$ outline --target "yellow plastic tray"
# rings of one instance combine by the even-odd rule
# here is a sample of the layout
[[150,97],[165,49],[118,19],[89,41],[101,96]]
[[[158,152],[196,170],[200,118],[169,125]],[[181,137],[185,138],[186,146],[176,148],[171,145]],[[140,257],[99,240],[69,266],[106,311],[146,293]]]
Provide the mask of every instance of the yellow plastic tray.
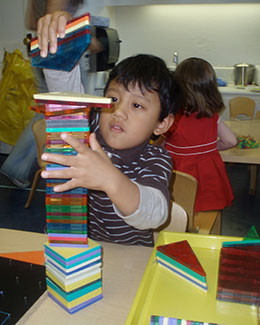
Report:
[[203,291],[163,268],[156,263],[155,256],[156,247],[154,248],[145,271],[140,285],[126,321],[126,325],[149,325],[151,315],[177,318],[196,321],[206,322],[229,325],[258,325],[258,312],[257,307],[243,304],[216,300],[219,254],[223,241],[240,240],[243,238],[235,237],[213,236],[184,233],[166,232],[161,232],[156,242],[156,246],[166,244],[183,240],[187,240],[193,249],[205,271],[207,275],[208,291]]

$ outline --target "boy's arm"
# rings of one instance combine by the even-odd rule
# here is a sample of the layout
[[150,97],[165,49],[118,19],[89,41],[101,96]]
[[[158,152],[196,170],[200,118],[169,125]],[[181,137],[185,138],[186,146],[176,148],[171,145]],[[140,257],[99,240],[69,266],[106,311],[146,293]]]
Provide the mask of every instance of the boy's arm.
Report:
[[220,119],[219,118],[218,125],[217,135],[218,137],[217,148],[219,151],[224,150],[226,150],[237,145],[237,138],[236,136],[228,126]]
[[141,185],[137,183],[140,193],[140,203],[138,209],[132,214],[124,217],[114,204],[115,212],[127,223],[132,226],[136,228],[141,230],[146,229],[153,229],[157,228],[165,222],[167,218],[168,214],[168,206],[166,198],[160,190],[155,188]]
[[[168,214],[168,206],[167,201],[162,191],[154,187],[141,185],[132,181],[110,162],[111,164],[111,168],[107,170],[101,178],[102,187],[97,189],[104,191],[113,203],[116,213],[128,223],[138,229],[145,229],[156,228],[166,221]],[[101,155],[105,154],[93,135],[90,136],[90,146],[93,151]],[[100,178],[100,172],[99,175],[95,175],[94,178]],[[85,186],[93,189],[93,186]]]
[[135,178],[133,182],[138,186],[140,194],[140,200],[139,205],[136,211],[130,215],[122,215],[114,203],[114,208],[117,214],[126,222],[132,226],[141,230],[142,229],[156,228],[165,222],[168,216],[169,201],[170,197],[169,190],[169,181],[172,174],[172,160],[166,150],[158,146],[152,146],[143,152],[142,160],[139,163],[139,169],[137,178]]

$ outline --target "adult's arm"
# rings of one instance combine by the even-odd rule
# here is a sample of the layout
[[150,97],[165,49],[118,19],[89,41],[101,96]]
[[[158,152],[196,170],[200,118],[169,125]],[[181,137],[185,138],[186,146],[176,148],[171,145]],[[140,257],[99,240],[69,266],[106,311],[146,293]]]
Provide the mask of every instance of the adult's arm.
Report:
[[41,0],[28,0],[26,10],[24,24],[25,22],[25,28],[32,31],[36,31],[37,29],[37,23],[40,18],[45,15],[53,13],[55,11],[65,11],[68,6],[69,0],[45,0],[47,1]]

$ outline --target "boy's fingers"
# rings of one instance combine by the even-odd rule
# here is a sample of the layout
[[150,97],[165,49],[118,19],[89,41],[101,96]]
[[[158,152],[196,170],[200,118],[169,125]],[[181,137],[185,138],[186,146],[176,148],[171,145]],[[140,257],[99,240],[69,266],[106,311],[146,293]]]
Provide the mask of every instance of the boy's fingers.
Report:
[[41,157],[42,159],[43,160],[47,162],[56,163],[60,165],[69,166],[71,166],[73,164],[73,160],[74,156],[70,156],[59,154],[55,154],[43,153]]
[[[66,166],[72,166],[75,156],[71,155],[55,154],[43,153],[41,157],[42,159],[43,160],[48,162],[48,161]],[[61,135],[61,139],[62,139],[72,147],[79,153],[83,154],[87,152],[87,150],[89,150],[88,146],[84,143],[79,142],[78,140],[73,138],[74,137],[66,133],[62,133]]]
[[57,185],[52,189],[56,192],[61,192],[70,190],[76,187],[73,183],[72,181],[69,181],[60,185]]
[[89,145],[91,149],[92,150],[98,153],[99,153],[100,156],[105,157],[107,158],[107,154],[106,153],[101,146],[98,141],[96,137],[96,134],[95,133],[91,133],[89,139]]
[[72,147],[79,153],[84,153],[88,150],[88,146],[84,143],[79,142],[78,140],[73,138],[74,137],[66,133],[62,133],[61,135],[61,139],[62,139]]
[[57,170],[45,170],[41,172],[41,176],[44,178],[51,178],[68,179],[72,177],[67,173],[66,172],[64,168],[63,169]]
[[[71,179],[67,181],[65,180],[71,177],[65,177],[65,175],[63,174],[60,176],[59,177],[60,173],[54,172],[43,171],[41,174],[42,178],[46,179],[47,178],[57,178],[64,179],[64,183],[59,184],[54,186],[53,189],[56,192],[60,192],[69,190],[74,188],[77,187],[77,184],[75,184],[75,181]],[[53,176],[56,175],[56,177]]]
[[98,151],[102,150],[103,152],[103,150],[96,138],[96,134],[95,133],[91,133],[89,138],[89,142],[90,148],[94,151]]

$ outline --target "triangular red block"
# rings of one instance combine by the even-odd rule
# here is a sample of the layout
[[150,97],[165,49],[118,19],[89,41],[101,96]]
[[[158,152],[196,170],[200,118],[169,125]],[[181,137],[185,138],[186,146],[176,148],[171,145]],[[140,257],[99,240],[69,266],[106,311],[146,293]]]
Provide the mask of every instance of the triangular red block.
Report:
[[204,277],[206,276],[206,274],[199,261],[196,256],[187,240],[183,240],[183,241],[176,242],[165,245],[158,246],[157,249],[158,251],[174,260]]

